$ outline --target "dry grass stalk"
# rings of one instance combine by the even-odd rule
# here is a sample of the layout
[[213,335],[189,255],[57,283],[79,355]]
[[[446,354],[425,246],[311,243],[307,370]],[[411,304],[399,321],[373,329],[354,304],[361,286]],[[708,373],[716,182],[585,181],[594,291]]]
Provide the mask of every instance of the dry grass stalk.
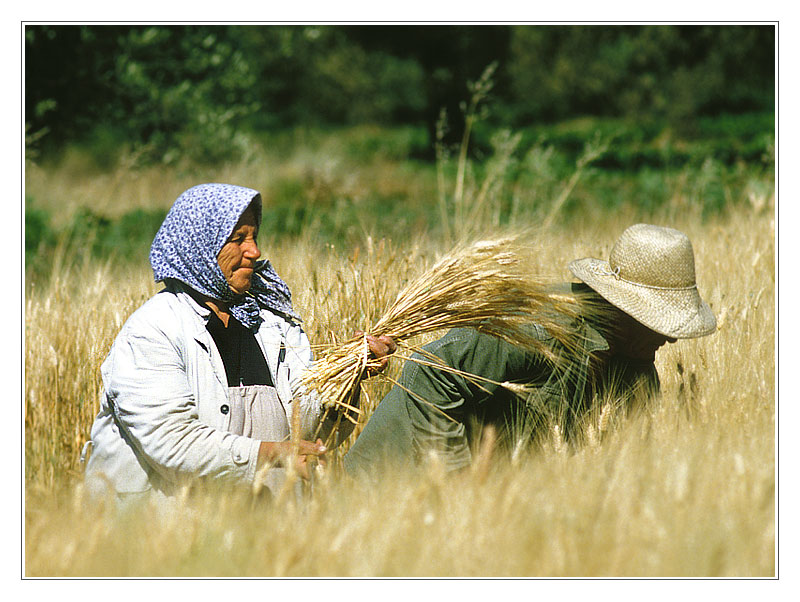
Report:
[[[523,268],[524,248],[513,236],[498,240],[480,241],[470,246],[458,248],[446,256],[403,291],[385,315],[370,331],[377,336],[390,335],[399,345],[413,337],[431,332],[458,327],[472,327],[517,345],[541,352],[550,360],[556,360],[551,351],[524,328],[532,322],[532,317],[553,336],[568,345],[576,344],[571,339],[572,332],[565,323],[563,315],[576,315],[579,307],[573,297],[549,291],[547,285]],[[364,371],[379,364],[370,355],[365,333],[321,354],[303,381],[306,388],[319,394],[326,408],[343,411],[346,418],[353,420],[352,413],[359,414],[353,403],[353,397]]]
[[497,434],[495,430],[492,426],[487,426],[483,431],[477,456],[471,468],[472,472],[477,484],[484,484],[488,475],[497,441]]
[[565,443],[561,428],[558,424],[553,424],[551,428],[553,449],[556,454],[560,454],[566,451],[566,443]]
[[601,434],[605,432],[608,428],[610,422],[612,411],[611,405],[608,401],[603,405],[599,419],[598,425],[598,429]]

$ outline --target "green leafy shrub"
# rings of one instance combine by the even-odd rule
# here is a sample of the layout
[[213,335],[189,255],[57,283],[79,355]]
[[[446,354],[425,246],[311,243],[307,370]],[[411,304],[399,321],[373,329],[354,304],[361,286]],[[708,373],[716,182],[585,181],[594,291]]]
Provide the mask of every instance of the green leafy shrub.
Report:
[[46,211],[30,207],[31,199],[26,199],[26,204],[24,220],[24,236],[25,258],[26,266],[30,264],[32,260],[41,249],[54,246],[55,236],[50,224],[50,216]]
[[26,270],[41,271],[54,260],[56,254],[61,254],[60,259],[79,263],[92,259],[104,259],[111,258],[120,263],[147,263],[150,245],[165,216],[167,211],[135,209],[116,219],[111,219],[86,208],[78,209],[69,222],[58,228],[52,227],[49,212],[26,206],[25,220]]

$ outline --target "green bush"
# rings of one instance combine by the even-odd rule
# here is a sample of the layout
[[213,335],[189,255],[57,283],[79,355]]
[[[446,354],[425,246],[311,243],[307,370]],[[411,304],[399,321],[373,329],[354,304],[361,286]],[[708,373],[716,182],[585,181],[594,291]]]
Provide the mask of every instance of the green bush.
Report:
[[123,215],[119,220],[110,223],[106,236],[97,247],[98,255],[109,255],[113,253],[121,257],[122,261],[131,261],[136,262],[147,261],[150,246],[161,224],[166,216],[167,212],[163,210],[149,210],[137,209]]
[[50,215],[46,211],[28,206],[25,210],[25,230],[26,270],[40,271],[54,260],[55,253],[59,253],[70,261],[81,262],[92,258],[97,259],[113,258],[118,262],[124,264],[129,262],[139,264],[147,262],[151,243],[166,214],[164,210],[148,210],[136,209],[112,220],[87,208],[80,208],[62,228],[52,228]]
[[308,202],[306,198],[307,194],[301,182],[296,180],[286,179],[275,183],[270,191],[269,201],[264,204],[262,212],[262,221],[260,231],[262,235],[272,237],[295,236],[300,234],[307,225]]
[[[491,129],[510,128],[515,131],[583,116],[640,120],[640,127],[661,119],[682,136],[746,135],[765,126],[735,115],[774,111],[775,25],[596,25],[512,26],[158,25],[36,25],[25,25],[25,77],[26,129],[43,154],[81,139],[96,147],[99,160],[108,162],[119,145],[129,146],[142,160],[205,163],[235,160],[247,154],[251,135],[298,126],[338,126],[371,125],[425,128],[432,140],[439,111],[446,107],[452,121],[448,143],[458,144],[463,119],[458,106],[469,95],[468,82],[475,81],[487,65],[497,65],[490,97],[495,111]],[[555,132],[565,149],[580,153],[582,131]],[[489,151],[491,134],[475,128],[473,157]],[[708,131],[705,117],[723,114],[732,116],[721,132]]]
[[408,126],[391,128],[371,127],[350,128],[342,137],[345,153],[354,160],[368,162],[378,159],[400,161],[419,156],[425,153],[431,145],[427,131],[421,127]]
[[30,207],[31,199],[26,199],[26,204],[24,220],[24,230],[25,262],[26,266],[30,264],[33,259],[42,249],[52,247],[55,240],[55,236],[50,224],[50,215],[45,211]]

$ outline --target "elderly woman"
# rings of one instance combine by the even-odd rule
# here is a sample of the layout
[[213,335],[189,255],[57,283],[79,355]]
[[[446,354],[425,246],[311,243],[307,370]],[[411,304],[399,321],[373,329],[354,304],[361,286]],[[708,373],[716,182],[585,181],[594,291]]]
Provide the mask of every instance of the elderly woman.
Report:
[[[308,477],[308,458],[325,456],[323,440],[309,441],[317,431],[324,438],[331,431],[332,419],[320,425],[320,400],[299,390],[303,373],[313,360],[309,343],[293,310],[289,290],[267,261],[261,261],[256,239],[261,218],[261,196],[253,189],[223,184],[203,184],[187,190],[177,199],[155,237],[149,256],[155,279],[166,286],[131,316],[118,335],[101,369],[104,386],[101,408],[91,431],[92,452],[85,471],[90,492],[112,492],[122,499],[139,498],[151,493],[169,497],[190,479],[219,479],[250,484],[264,466],[268,488],[279,488],[287,462],[293,461],[301,475]],[[391,340],[370,338],[370,350],[385,363],[395,344]],[[335,444],[344,439],[352,429],[350,421],[342,421]],[[295,456],[290,438],[294,424],[299,424],[299,448]]]

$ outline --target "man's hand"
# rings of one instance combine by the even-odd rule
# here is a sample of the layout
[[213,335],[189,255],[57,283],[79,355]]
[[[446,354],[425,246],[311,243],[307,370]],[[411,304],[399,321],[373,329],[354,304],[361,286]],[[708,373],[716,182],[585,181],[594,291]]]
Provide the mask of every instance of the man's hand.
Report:
[[[397,348],[396,344],[392,338],[387,336],[382,336],[376,337],[372,335],[366,335],[366,338],[370,352],[369,359],[378,361],[371,361],[366,371],[367,377],[376,375],[381,372],[387,367],[389,360],[388,356],[394,353]],[[357,337],[364,336],[363,331],[358,331],[353,334]]]
[[295,456],[292,441],[274,442],[261,441],[259,449],[257,469],[268,463],[277,466],[287,466],[293,458],[295,468],[300,476],[304,479],[310,479],[310,468],[317,463],[325,465],[326,461],[325,454],[327,450],[320,438],[316,443],[303,440],[298,441],[297,453]]

